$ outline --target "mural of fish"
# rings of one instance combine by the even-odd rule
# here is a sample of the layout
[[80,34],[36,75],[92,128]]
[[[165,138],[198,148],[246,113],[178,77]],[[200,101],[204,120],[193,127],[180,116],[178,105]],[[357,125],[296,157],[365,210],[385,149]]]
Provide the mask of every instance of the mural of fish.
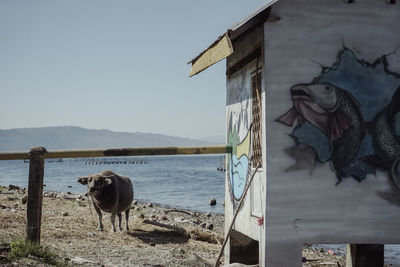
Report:
[[400,110],[400,88],[399,86],[392,96],[390,104],[379,112],[378,112],[369,128],[372,136],[372,143],[375,153],[376,154],[363,157],[363,160],[368,163],[379,169],[387,170],[389,174],[389,178],[394,186],[400,191],[400,139],[396,132],[395,123],[395,116]]
[[[338,183],[343,179],[340,170],[352,161],[357,155],[363,138],[365,134],[364,121],[360,108],[360,104],[356,98],[348,91],[338,87],[330,83],[317,83],[301,84],[294,85],[290,90],[293,106],[290,110],[276,120],[276,121],[292,127],[296,121],[298,126],[307,121],[326,135],[332,148],[332,154],[331,159],[333,167],[336,171]],[[361,177],[353,176],[356,180],[360,181]]]

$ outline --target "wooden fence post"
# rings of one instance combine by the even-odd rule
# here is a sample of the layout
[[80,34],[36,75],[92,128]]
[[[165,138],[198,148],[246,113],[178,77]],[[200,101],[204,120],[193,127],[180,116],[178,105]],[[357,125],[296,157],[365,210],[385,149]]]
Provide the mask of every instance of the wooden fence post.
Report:
[[26,240],[31,242],[40,243],[41,223],[42,208],[43,190],[44,164],[44,154],[47,153],[46,149],[43,147],[32,147],[29,153],[30,162],[29,167],[28,196],[27,207],[27,215],[26,236]]

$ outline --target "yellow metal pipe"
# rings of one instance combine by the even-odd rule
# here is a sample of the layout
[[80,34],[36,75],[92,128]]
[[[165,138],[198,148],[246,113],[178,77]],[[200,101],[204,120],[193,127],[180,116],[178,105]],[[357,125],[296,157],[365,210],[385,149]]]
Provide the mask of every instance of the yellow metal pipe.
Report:
[[[221,154],[232,153],[232,146],[221,145],[219,146],[209,146],[187,147],[159,147],[137,148],[127,148],[105,149],[79,150],[71,150],[49,151],[43,154],[44,158],[75,158],[98,157],[135,156],[148,156],[171,155],[180,155],[203,154]],[[0,160],[12,160],[29,159],[29,152],[0,152]]]

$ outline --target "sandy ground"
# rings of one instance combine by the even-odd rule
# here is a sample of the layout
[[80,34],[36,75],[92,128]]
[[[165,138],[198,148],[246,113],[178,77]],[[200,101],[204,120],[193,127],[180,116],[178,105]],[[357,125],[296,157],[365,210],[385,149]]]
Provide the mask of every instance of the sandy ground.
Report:
[[[78,266],[194,266],[213,266],[221,247],[223,239],[224,216],[220,214],[214,214],[177,210],[148,203],[133,203],[130,213],[129,231],[119,231],[112,233],[109,213],[102,216],[105,230],[101,232],[97,230],[97,215],[88,199],[79,195],[45,192],[43,200],[41,244],[47,246],[64,260],[63,265]],[[11,190],[0,187],[0,266],[14,265],[5,262],[1,257],[6,255],[6,251],[1,248],[15,239],[24,236],[26,219],[26,205],[21,202],[26,193],[22,190]],[[310,248],[305,248],[302,253],[308,260],[302,266],[344,266],[344,257],[314,250]],[[38,259],[24,259],[13,264],[16,266],[46,266]]]

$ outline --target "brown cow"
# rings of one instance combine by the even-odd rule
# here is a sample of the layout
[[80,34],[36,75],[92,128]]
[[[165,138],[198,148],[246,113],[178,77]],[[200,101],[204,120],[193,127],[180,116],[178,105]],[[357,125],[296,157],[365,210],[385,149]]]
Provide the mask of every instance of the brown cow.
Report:
[[77,181],[78,182],[88,187],[87,194],[91,196],[95,210],[98,214],[99,220],[99,230],[103,232],[102,215],[101,211],[112,213],[111,214],[112,231],[116,233],[115,222],[115,216],[118,215],[119,221],[119,229],[122,230],[121,223],[122,217],[121,212],[125,211],[126,221],[126,225],[125,230],[129,230],[128,224],[129,216],[129,212],[134,195],[132,183],[128,177],[118,175],[108,169],[98,174],[91,174],[93,175],[79,177]]

